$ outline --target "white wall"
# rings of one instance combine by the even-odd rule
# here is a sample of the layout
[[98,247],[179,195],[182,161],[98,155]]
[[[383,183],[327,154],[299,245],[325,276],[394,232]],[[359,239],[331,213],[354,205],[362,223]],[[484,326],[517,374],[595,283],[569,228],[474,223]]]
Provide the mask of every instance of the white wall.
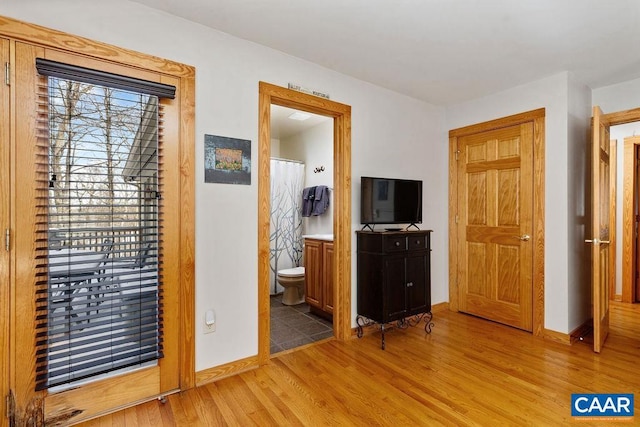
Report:
[[602,109],[604,113],[612,113],[631,109],[640,108],[640,78],[622,83],[592,90],[593,106],[598,106]]
[[[281,156],[305,162],[305,180],[304,187],[327,185],[330,189],[330,202],[329,209],[322,215],[303,218],[303,234],[333,234],[333,188],[334,160],[333,139],[333,121],[329,120],[281,141]],[[318,172],[314,172],[321,167],[325,170]]]
[[449,130],[544,107],[546,111],[545,126],[545,250],[545,328],[565,333],[569,332],[569,322],[568,309],[570,299],[568,293],[569,267],[569,249],[568,240],[569,230],[568,214],[569,210],[568,179],[568,127],[569,77],[568,73],[561,73],[556,75],[462,104],[448,107],[446,111],[446,129]]
[[[590,238],[590,231],[588,226],[590,219],[590,202],[589,184],[591,171],[590,162],[591,134],[590,130],[591,110],[591,89],[576,80],[569,73],[568,86],[568,132],[567,141],[568,161],[567,166],[568,232],[567,236],[568,246],[568,272],[567,283],[568,305],[568,328],[566,332],[571,332],[580,326],[587,320],[591,318],[591,275],[590,254],[591,246],[584,242],[585,238]],[[546,245],[555,245],[559,237],[551,235],[547,241]],[[547,181],[547,190],[556,184],[552,181]],[[547,206],[548,210],[556,207]]]
[[[258,315],[257,310],[257,166],[258,81],[264,81],[283,86],[293,82],[330,93],[335,100],[352,106],[352,161],[353,201],[352,230],[359,228],[359,176],[372,174],[425,180],[424,228],[434,228],[432,267],[432,301],[436,303],[448,300],[447,273],[447,159],[446,134],[442,131],[444,113],[442,109],[343,75],[304,61],[125,0],[97,2],[80,0],[2,0],[0,14],[40,25],[195,66],[196,74],[196,370],[202,370],[257,354]],[[204,184],[203,138],[205,133],[252,140],[253,183],[249,186],[214,184]],[[207,308],[215,308],[217,323],[216,333],[203,335],[201,323]],[[352,318],[356,317],[356,271],[355,241],[353,237],[352,296]]]

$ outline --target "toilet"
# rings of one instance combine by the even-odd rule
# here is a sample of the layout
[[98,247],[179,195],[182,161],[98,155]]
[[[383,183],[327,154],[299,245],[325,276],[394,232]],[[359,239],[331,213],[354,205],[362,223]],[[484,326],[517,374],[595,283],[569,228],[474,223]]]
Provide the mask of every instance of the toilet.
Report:
[[296,267],[287,269],[279,270],[277,274],[277,281],[284,289],[282,300],[282,303],[286,305],[293,305],[300,304],[305,302],[305,290],[304,286],[305,282],[305,267]]

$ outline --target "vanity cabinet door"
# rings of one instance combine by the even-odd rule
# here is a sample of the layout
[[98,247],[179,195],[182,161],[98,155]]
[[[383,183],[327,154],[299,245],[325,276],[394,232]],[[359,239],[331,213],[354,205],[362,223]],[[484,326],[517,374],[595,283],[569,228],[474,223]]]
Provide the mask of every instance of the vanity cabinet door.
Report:
[[317,240],[306,239],[304,252],[305,258],[305,299],[308,304],[321,310],[323,307],[323,294],[322,283],[323,279],[322,262],[322,242]]

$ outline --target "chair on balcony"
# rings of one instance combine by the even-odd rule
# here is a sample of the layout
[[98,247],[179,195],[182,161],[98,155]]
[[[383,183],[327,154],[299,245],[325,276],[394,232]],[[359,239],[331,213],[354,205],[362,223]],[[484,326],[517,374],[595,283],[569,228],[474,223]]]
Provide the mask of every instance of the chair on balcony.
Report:
[[[105,261],[103,271],[98,275],[101,280],[98,284],[98,292],[95,297],[102,302],[96,305],[96,314],[100,311],[99,305],[108,300],[107,296],[111,296],[113,301],[118,301],[120,306],[126,305],[126,301],[133,298],[135,300],[134,294],[138,294],[138,289],[140,294],[147,294],[150,292],[157,292],[157,268],[152,265],[149,261],[152,244],[148,243],[142,246],[135,256],[125,261],[119,261],[113,258]],[[113,309],[117,304],[109,304]]]
[[125,262],[114,263],[114,268],[127,268],[131,269],[142,268],[147,265],[146,264],[152,244],[147,243],[142,245],[133,259]]

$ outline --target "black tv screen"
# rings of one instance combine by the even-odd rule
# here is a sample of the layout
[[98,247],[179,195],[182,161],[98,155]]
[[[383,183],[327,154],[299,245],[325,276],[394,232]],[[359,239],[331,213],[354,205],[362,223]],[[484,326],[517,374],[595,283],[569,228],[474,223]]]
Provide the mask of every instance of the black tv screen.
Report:
[[361,224],[415,224],[422,223],[422,181],[415,180],[369,177],[361,177]]

